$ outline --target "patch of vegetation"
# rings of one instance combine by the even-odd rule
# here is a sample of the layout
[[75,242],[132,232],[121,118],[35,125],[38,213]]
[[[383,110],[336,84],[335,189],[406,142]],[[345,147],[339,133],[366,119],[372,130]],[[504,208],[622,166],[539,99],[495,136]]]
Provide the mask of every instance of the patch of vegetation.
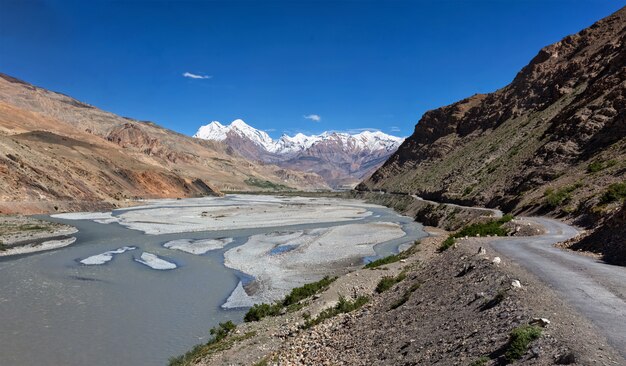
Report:
[[412,293],[416,291],[422,285],[419,283],[415,283],[409,287],[404,293],[403,296],[391,305],[390,310],[396,309],[397,308],[401,306],[409,300]]
[[615,183],[610,185],[600,198],[600,204],[607,204],[616,201],[620,201],[626,199],[626,183]]
[[340,296],[338,304],[333,307],[324,310],[316,317],[305,322],[303,326],[304,329],[309,328],[337,315],[344,313],[348,313],[358,309],[365,305],[370,299],[366,296],[360,296],[353,301],[346,300],[346,297]]
[[590,173],[595,173],[613,166],[617,164],[617,160],[609,160],[605,162],[597,161],[595,161],[591,163],[587,166],[587,172]]
[[537,326],[528,325],[524,325],[511,330],[509,341],[506,348],[505,355],[505,359],[509,362],[519,359],[526,353],[531,342],[539,338],[542,332],[542,328]]
[[227,337],[235,330],[236,325],[230,321],[226,321],[211,329],[210,332],[213,337],[205,344],[199,344],[195,346],[189,351],[182,355],[175,357],[171,357],[169,360],[169,366],[185,366],[194,364],[198,361],[217,352],[229,349],[236,343],[252,337],[257,334],[254,332],[249,332],[240,336],[235,336]]
[[258,187],[263,189],[267,189],[271,190],[280,191],[286,190],[287,191],[294,190],[293,188],[282,184],[278,184],[267,180],[257,179],[259,178],[250,177],[244,181],[247,185],[252,186]]
[[338,277],[331,277],[327,276],[319,281],[307,284],[301,287],[294,288],[285,298],[283,301],[283,306],[288,306],[296,303],[304,299],[312,296],[327,289]]
[[400,282],[406,278],[406,274],[405,272],[401,272],[398,276],[386,276],[382,277],[377,286],[374,290],[378,293],[382,293],[388,290],[396,284]]
[[544,193],[546,204],[550,207],[555,208],[567,203],[571,200],[571,193],[583,185],[580,181],[578,183],[560,188],[561,189],[555,190],[549,187]]
[[366,264],[364,267],[365,268],[373,269],[384,265],[394,263],[409,257],[417,251],[417,247],[420,243],[419,241],[415,241],[411,247],[397,254],[392,255],[382,258],[376,260]]
[[287,312],[292,312],[300,309],[305,305],[299,302],[325,290],[329,287],[331,283],[335,281],[338,277],[331,277],[327,276],[319,281],[307,284],[303,286],[295,288],[281,301],[274,304],[268,304],[264,303],[260,304],[256,304],[248,310],[244,317],[244,321],[247,322],[258,321],[268,316],[279,316],[285,307]]
[[468,195],[473,191],[474,187],[473,186],[469,186],[464,189],[463,196],[467,196]]
[[502,218],[483,223],[473,224],[466,226],[456,233],[449,235],[447,239],[440,245],[439,252],[443,252],[453,246],[457,238],[468,236],[468,237],[481,236],[506,236],[508,232],[506,229],[502,228],[502,225],[512,220],[514,216],[507,214],[502,217]]
[[483,356],[481,357],[469,364],[469,366],[482,366],[486,365],[489,360],[491,359],[487,358],[489,357]]
[[271,304],[264,303],[260,304],[254,304],[248,311],[244,317],[244,321],[247,322],[259,321],[265,317],[270,316],[275,316],[279,315],[283,307],[280,303]]

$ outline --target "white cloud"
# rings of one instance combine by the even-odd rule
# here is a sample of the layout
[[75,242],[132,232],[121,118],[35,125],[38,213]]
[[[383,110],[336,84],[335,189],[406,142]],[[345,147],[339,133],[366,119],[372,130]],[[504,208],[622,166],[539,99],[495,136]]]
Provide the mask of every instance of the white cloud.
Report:
[[181,75],[184,77],[194,79],[210,79],[213,77],[208,75],[203,75],[195,74],[188,72],[186,72]]
[[390,131],[393,132],[400,132],[401,130],[400,128],[396,126],[392,126],[391,128],[390,126]]
[[302,116],[306,119],[313,120],[311,121],[317,122],[321,121],[321,116],[320,116],[316,114],[310,114],[308,115],[307,115]]

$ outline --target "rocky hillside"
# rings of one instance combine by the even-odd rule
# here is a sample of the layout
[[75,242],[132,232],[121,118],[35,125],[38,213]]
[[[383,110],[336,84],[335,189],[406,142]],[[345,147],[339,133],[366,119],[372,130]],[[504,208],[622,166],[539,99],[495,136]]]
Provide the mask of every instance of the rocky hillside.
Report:
[[358,190],[380,190],[411,193],[438,200],[501,208],[508,211],[557,215],[578,219],[577,223],[590,226],[612,215],[626,194],[626,33],[626,7],[586,29],[542,49],[509,85],[491,94],[473,96],[448,106],[427,112],[417,124],[413,133],[381,168],[359,186]]
[[276,164],[289,169],[318,173],[332,188],[352,188],[359,182],[370,175],[383,164],[386,159],[393,154],[402,142],[402,138],[388,135],[378,131],[374,132],[366,131],[353,135],[345,133],[331,132],[308,136],[300,133],[294,136],[283,135],[280,139],[274,140],[266,133],[250,126],[239,119],[226,126],[216,121],[201,127],[193,137],[213,141],[221,141],[243,156],[253,161]]
[[150,122],[143,122],[115,115],[61,94],[42,89],[4,74],[0,74],[0,213],[20,212],[25,213],[110,207],[135,198],[180,197],[215,194],[221,190],[302,189],[328,188],[319,176],[290,170],[276,166],[251,163],[219,143],[198,140],[158,126]]

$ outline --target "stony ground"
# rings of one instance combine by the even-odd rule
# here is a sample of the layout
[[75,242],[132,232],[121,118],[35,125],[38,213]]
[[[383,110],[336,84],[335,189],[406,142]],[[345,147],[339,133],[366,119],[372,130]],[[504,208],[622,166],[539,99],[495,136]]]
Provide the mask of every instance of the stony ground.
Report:
[[[497,254],[488,247],[488,238],[472,238],[461,241],[457,247],[440,254],[435,251],[445,235],[423,239],[418,253],[406,260],[372,270],[362,269],[341,277],[325,292],[300,311],[238,326],[237,333],[256,335],[202,361],[201,365],[253,365],[258,364],[299,365],[469,365],[482,359],[477,365],[504,365],[504,353],[511,330],[536,318],[546,318],[551,322],[543,330],[541,338],[535,341],[519,363],[533,365],[569,364],[576,365],[626,365],[625,361],[611,348],[593,325],[578,315],[538,279],[503,257],[498,265],[492,262]],[[335,305],[339,294],[352,297],[364,294],[370,296],[370,302],[360,309],[348,314],[339,315],[307,330],[300,329],[304,313],[310,313],[313,317],[323,309]],[[407,278],[383,294],[376,294],[374,290],[381,276],[397,274],[406,270]],[[407,301],[392,309],[403,296]],[[480,246],[486,249],[483,254],[478,254]],[[521,287],[514,286],[513,281],[519,281]]]

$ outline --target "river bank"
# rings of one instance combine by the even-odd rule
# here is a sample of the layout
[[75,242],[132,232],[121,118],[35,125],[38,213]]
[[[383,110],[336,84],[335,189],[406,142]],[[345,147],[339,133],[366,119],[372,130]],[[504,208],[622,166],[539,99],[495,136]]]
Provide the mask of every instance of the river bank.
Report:
[[74,243],[77,239],[71,235],[79,231],[74,227],[67,225],[45,221],[26,216],[18,215],[0,215],[0,257],[31,253],[61,248]]

